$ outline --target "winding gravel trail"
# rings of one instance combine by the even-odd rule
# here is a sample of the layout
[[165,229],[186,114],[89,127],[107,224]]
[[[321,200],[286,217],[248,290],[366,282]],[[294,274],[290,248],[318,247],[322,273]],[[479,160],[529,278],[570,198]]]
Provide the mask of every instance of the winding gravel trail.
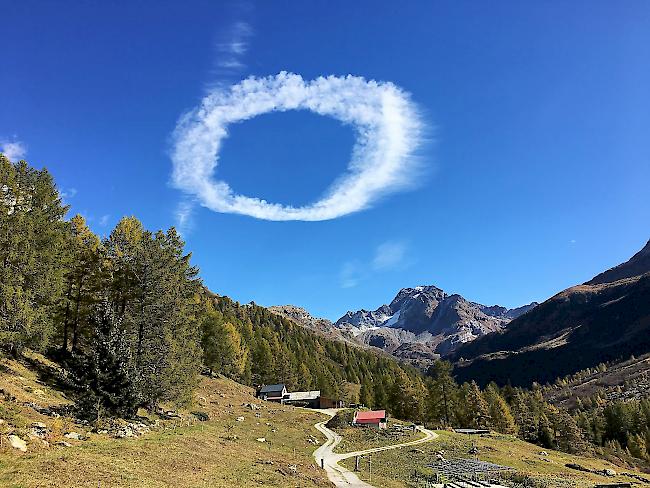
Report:
[[[340,461],[351,457],[416,445],[432,441],[439,436],[428,429],[418,428],[425,436],[413,441],[341,454],[333,452],[334,448],[342,441],[342,437],[330,429],[325,425],[327,420],[315,424],[315,428],[325,435],[327,439],[325,443],[318,447],[314,452],[314,457],[318,465],[324,467],[330,481],[334,483],[337,488],[372,488],[372,485],[360,480],[356,474],[348,469],[338,464]],[[337,410],[331,409],[322,411],[331,417],[335,415]]]

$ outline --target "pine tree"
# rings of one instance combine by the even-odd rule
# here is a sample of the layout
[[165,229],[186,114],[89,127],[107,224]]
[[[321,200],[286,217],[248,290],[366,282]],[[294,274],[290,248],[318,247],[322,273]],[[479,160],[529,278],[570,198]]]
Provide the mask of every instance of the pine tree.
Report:
[[469,426],[477,428],[485,427],[490,421],[490,414],[488,405],[481,391],[476,383],[472,381],[468,388],[465,400],[468,414]]
[[524,440],[533,443],[537,443],[539,439],[539,416],[536,416],[531,409],[528,404],[526,395],[521,391],[515,391],[512,401],[511,408],[519,433],[519,436]]
[[422,399],[419,394],[418,390],[415,386],[412,381],[404,371],[400,370],[396,372],[393,384],[390,390],[389,398],[388,399],[391,413],[398,418],[414,420],[419,420],[422,416]]
[[144,233],[141,260],[136,262],[136,276],[137,282],[135,298],[132,302],[135,308],[131,311],[132,331],[135,335],[135,361],[140,375],[143,394],[152,408],[160,400],[188,401],[192,390],[198,381],[197,376],[200,364],[199,299],[198,293],[200,284],[197,278],[198,270],[190,265],[190,254],[184,254],[184,244],[175,230],[171,228],[167,233],[158,230],[154,236]]
[[553,409],[552,417],[553,419],[553,428],[555,435],[555,448],[570,453],[585,453],[588,449],[584,437],[574,418],[565,410],[561,409]]
[[104,416],[132,417],[136,412],[141,400],[136,387],[137,379],[137,373],[132,363],[130,348],[127,341],[125,331],[121,328],[112,305],[105,299],[96,306],[91,320],[95,326],[96,335],[89,355],[81,360],[81,364],[77,369],[82,373],[76,382],[82,391],[77,402],[80,416],[89,420],[97,420]]
[[206,367],[208,367],[211,373],[215,370],[233,379],[239,379],[243,372],[245,365],[245,357],[240,335],[234,326],[229,322],[224,322],[221,314],[212,310],[207,313],[202,323],[202,337],[201,344],[203,351],[203,361]]
[[546,448],[551,448],[555,449],[557,447],[555,443],[555,434],[553,431],[551,423],[546,415],[547,414],[541,414],[540,418],[539,416],[538,429],[536,443]]
[[63,295],[63,269],[65,229],[66,224],[63,219],[68,208],[61,204],[60,196],[50,175],[46,169],[38,170],[29,167],[24,160],[13,165],[4,155],[0,154],[0,240],[0,343],[14,355],[26,346],[42,349],[47,347],[54,333],[54,323],[52,319]]
[[364,405],[369,408],[373,408],[374,404],[373,392],[372,385],[371,381],[365,378],[361,385],[360,394],[360,403]]
[[456,400],[458,393],[458,386],[452,376],[452,367],[451,363],[439,359],[432,365],[427,373],[431,380],[429,384],[429,392],[427,396],[427,418],[433,421],[439,422],[445,426],[450,426],[454,417],[454,413],[456,406]]
[[77,214],[69,222],[69,232],[67,238],[67,251],[65,266],[65,295],[60,306],[60,320],[61,350],[66,353],[70,342],[74,353],[79,351],[82,335],[88,340],[93,332],[89,330],[89,323],[91,308],[96,299],[96,294],[101,286],[101,255],[100,240],[87,226],[84,218]]
[[517,432],[517,427],[513,416],[508,405],[501,395],[496,386],[490,384],[485,392],[485,396],[488,406],[490,421],[490,426],[495,430],[504,434],[508,434],[515,435]]
[[628,450],[632,456],[641,459],[648,459],[648,451],[645,437],[639,434],[628,434],[626,445]]

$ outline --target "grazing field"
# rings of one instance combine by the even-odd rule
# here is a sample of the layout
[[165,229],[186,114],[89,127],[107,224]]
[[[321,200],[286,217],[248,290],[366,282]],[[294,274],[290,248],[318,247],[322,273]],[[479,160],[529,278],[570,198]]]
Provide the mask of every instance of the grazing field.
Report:
[[[574,463],[593,470],[602,470],[607,468],[620,472],[622,468],[601,460],[589,457],[577,456],[550,450],[545,451],[539,447],[511,437],[497,434],[470,438],[466,435],[443,431],[437,431],[440,437],[433,442],[412,448],[400,449],[372,454],[372,486],[389,488],[426,486],[426,479],[433,475],[433,471],[425,467],[436,460],[436,452],[442,452],[445,458],[476,458],[480,460],[511,467],[516,470],[512,480],[503,483],[510,485],[517,481],[524,484],[516,485],[538,488],[592,488],[597,483],[632,482],[634,486],[647,486],[629,477],[623,476],[612,477],[579,471],[566,467],[566,463]],[[370,479],[369,458],[362,458],[359,477],[366,482]],[[341,463],[349,469],[354,469],[355,459],[347,459]],[[469,454],[474,444],[478,450],[477,457]]]
[[351,420],[352,416],[352,411],[343,411],[337,415],[342,421],[336,422],[337,419],[327,425],[344,438],[334,451],[340,453],[346,453],[350,452],[395,444],[409,442],[421,438],[423,434],[410,428],[412,423],[405,422],[393,419],[389,419],[388,428],[380,430],[367,427],[353,427],[348,424],[346,426],[346,420]]
[[[114,438],[114,430],[107,423],[106,433],[98,434],[68,418],[41,414],[25,403],[34,403],[38,408],[57,407],[71,403],[62,393],[50,387],[40,379],[49,367],[56,367],[37,355],[32,355],[43,370],[39,373],[31,365],[9,360],[2,360],[0,378],[0,414],[3,443],[0,449],[0,486],[7,487],[154,487],[224,487],[260,485],[269,486],[323,487],[330,486],[324,472],[313,463],[312,452],[323,437],[311,426],[323,418],[321,414],[256,400],[251,389],[225,379],[204,379],[197,390],[195,407],[178,412],[181,418],[159,421],[142,419],[141,423],[151,430],[135,437]],[[10,432],[27,441],[26,453],[12,448],[7,440]],[[33,422],[46,424],[47,434],[40,438],[33,435]],[[73,431],[86,440],[75,440],[64,435]],[[211,418],[207,421],[197,420],[203,413]],[[116,425],[122,430],[129,425],[123,422]]]

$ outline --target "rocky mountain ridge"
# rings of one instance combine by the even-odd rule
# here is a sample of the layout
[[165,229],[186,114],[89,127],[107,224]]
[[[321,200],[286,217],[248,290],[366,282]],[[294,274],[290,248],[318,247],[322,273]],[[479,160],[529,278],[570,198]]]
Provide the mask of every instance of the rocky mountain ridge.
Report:
[[535,303],[512,309],[497,305],[488,306],[469,301],[457,294],[449,294],[435,285],[401,289],[390,303],[382,305],[375,310],[350,311],[334,323],[327,319],[314,317],[304,308],[292,305],[270,306],[270,310],[324,336],[366,347],[377,348],[398,358],[420,366],[426,366],[436,359],[452,352],[460,345],[490,333],[501,330],[512,320],[534,307]]
[[536,303],[513,309],[508,309],[497,305],[487,306],[469,301],[460,295],[448,293],[433,285],[401,289],[389,304],[385,304],[373,311],[366,310],[350,311],[334,323],[335,327],[354,337],[358,342],[380,348],[400,358],[420,362],[430,361],[453,351],[460,345],[487,334],[501,330],[514,318],[519,316],[534,307]]

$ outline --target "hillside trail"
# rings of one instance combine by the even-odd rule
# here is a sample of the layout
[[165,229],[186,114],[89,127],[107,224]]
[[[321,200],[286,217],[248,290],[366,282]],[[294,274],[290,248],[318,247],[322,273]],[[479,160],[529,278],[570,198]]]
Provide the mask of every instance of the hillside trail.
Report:
[[[334,448],[344,439],[325,425],[327,420],[315,423],[314,427],[326,436],[326,442],[317,448],[314,452],[314,457],[318,465],[324,468],[330,481],[338,488],[371,488],[373,486],[361,480],[356,474],[348,469],[337,464],[342,460],[352,457],[421,444],[432,441],[438,437],[436,433],[422,427],[417,428],[425,435],[421,438],[413,441],[346,453],[333,453]],[[336,409],[320,410],[332,418],[338,410]]]

